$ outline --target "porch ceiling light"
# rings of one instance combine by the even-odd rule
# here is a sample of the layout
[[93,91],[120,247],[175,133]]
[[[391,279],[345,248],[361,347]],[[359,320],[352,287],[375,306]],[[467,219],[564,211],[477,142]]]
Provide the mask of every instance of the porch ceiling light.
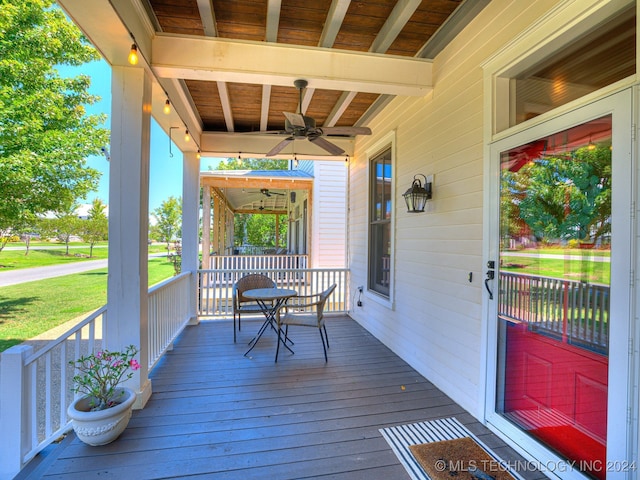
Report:
[[139,60],[138,55],[138,51],[137,46],[134,42],[131,46],[131,49],[128,58],[129,63],[132,65],[137,65]]
[[[421,174],[415,174],[411,187],[403,194],[407,207],[408,213],[417,213],[424,212],[426,201],[432,198],[432,183],[427,180],[427,177]],[[419,176],[424,177],[424,184],[420,181]]]

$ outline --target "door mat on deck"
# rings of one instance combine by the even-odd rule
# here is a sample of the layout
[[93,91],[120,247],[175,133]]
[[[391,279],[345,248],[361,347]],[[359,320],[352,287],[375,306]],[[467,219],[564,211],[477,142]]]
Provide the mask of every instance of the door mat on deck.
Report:
[[413,480],[464,480],[468,479],[481,480],[512,480],[521,478],[518,474],[509,470],[509,466],[496,455],[455,418],[451,417],[437,420],[380,429],[381,433]]

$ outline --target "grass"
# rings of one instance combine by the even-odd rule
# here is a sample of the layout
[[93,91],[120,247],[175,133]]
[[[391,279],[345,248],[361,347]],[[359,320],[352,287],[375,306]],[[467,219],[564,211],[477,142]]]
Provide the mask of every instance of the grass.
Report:
[[3,250],[0,254],[0,272],[10,270],[21,269],[62,264],[104,259],[108,258],[108,249],[103,247],[93,249],[93,256],[89,257],[89,247],[75,248],[69,250],[69,255],[65,255],[65,247],[63,246],[55,249],[43,249],[31,248],[28,255],[25,255],[24,250],[20,251],[16,250]]
[[[0,352],[59,325],[80,316],[84,316],[106,304],[107,296],[107,269],[101,269],[92,271],[8,286],[0,288]],[[163,257],[149,259],[149,285],[153,285],[174,275],[173,265]]]
[[[603,284],[610,285],[610,263],[594,261],[588,257],[581,260],[571,259],[555,259],[543,258],[533,255],[529,257],[511,256],[507,254],[501,256],[502,270],[532,275],[536,275],[569,280],[583,281],[591,283]],[[549,253],[546,251],[539,253]]]
[[[92,257],[88,257],[90,248],[85,244],[79,243],[71,243],[72,248],[69,249],[69,255],[66,255],[66,248],[64,244],[39,242],[38,246],[31,245],[28,255],[25,255],[25,250],[11,250],[3,249],[0,253],[0,272],[11,270],[37,267],[104,259],[108,258],[108,250],[106,242],[103,242],[94,246]],[[149,246],[149,253],[162,253],[166,252],[166,245],[162,244],[153,244]],[[20,247],[24,248],[24,244],[15,244],[9,243],[8,247]],[[44,246],[48,248],[40,248]]]

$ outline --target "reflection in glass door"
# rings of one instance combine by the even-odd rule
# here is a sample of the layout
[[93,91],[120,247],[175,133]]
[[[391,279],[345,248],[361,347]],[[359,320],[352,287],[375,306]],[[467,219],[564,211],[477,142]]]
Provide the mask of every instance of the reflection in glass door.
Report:
[[496,412],[563,457],[575,462],[583,472],[596,478],[605,478],[607,435],[608,368],[609,364],[612,206],[612,115],[602,117],[504,151],[500,155],[500,205],[499,290],[497,299],[498,341]]

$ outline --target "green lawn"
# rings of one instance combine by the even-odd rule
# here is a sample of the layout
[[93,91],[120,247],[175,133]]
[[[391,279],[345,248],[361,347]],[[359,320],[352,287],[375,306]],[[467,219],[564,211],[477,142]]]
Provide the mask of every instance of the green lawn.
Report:
[[[0,352],[59,325],[80,316],[86,315],[106,304],[107,284],[107,269],[102,269],[87,272],[3,287],[0,288]],[[153,285],[174,275],[173,265],[163,257],[150,259],[149,264],[149,285]]]
[[89,257],[89,247],[75,248],[69,250],[69,255],[66,255],[64,246],[53,249],[38,249],[38,247],[32,247],[26,256],[25,251],[11,250],[4,249],[0,254],[0,272],[10,270],[54,265],[59,264],[80,262],[84,261],[106,259],[108,255],[108,249],[104,247],[94,248],[92,257]]
[[[531,256],[512,256],[505,252],[501,253],[501,269],[505,271],[556,278],[608,285],[610,281],[610,262],[593,261],[597,258],[611,256],[608,250],[600,251],[591,250],[587,252],[580,250],[573,251],[544,249],[534,251],[523,251],[523,253],[531,253]],[[566,258],[542,258],[537,254],[555,254],[564,256]],[[571,257],[577,256],[583,255],[579,260]]]
[[[72,248],[69,249],[69,255],[66,255],[66,249],[64,244],[40,242],[36,246],[32,243],[28,255],[25,255],[24,244],[9,243],[7,247],[20,247],[24,249],[20,250],[11,250],[3,249],[0,253],[0,272],[9,270],[29,268],[52,265],[85,261],[105,259],[108,257],[108,249],[105,241],[93,247],[92,257],[89,257],[89,248],[86,244],[78,243],[71,243]],[[162,244],[153,244],[149,246],[149,253],[157,253],[166,252],[166,245]],[[44,246],[48,248],[40,248]]]

